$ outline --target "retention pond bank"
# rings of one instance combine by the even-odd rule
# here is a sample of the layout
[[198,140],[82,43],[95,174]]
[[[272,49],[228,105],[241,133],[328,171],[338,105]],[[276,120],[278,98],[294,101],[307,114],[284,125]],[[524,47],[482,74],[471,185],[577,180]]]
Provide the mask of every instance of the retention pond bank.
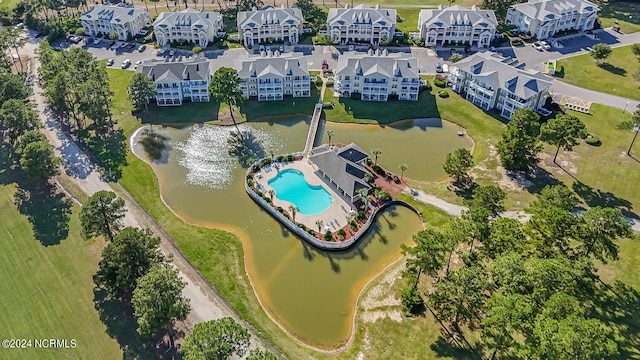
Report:
[[[155,131],[168,138],[168,154],[151,163],[159,179],[162,196],[169,207],[187,221],[214,227],[221,225],[226,229],[237,229],[242,236],[247,271],[257,294],[266,310],[276,321],[299,340],[307,344],[325,349],[336,349],[349,339],[357,296],[365,283],[400,255],[400,244],[411,242],[411,236],[421,228],[420,220],[414,212],[401,206],[392,205],[380,213],[365,236],[353,247],[346,251],[328,252],[315,249],[302,241],[270,216],[246,194],[244,186],[245,169],[239,165],[237,159],[228,154],[230,127],[200,125],[186,128],[154,127]],[[458,127],[430,119],[384,126],[328,124],[321,130],[324,135],[327,129],[334,130],[333,142],[356,142],[366,151],[379,148],[383,151],[377,162],[389,169],[396,169],[400,163],[408,163],[409,169],[404,176],[424,180],[434,180],[443,177],[442,163],[446,154],[460,147],[472,147],[469,138],[457,136]],[[264,157],[272,151],[277,154],[298,151],[304,147],[310,119],[302,120],[298,117],[284,117],[240,126],[252,133],[253,158]],[[143,159],[149,159],[135,138],[134,152]]]

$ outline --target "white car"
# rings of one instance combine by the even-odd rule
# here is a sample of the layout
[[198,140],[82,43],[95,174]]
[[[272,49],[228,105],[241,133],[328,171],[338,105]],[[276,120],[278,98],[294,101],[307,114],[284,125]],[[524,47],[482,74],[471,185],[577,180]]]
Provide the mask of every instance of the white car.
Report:
[[122,64],[121,67],[123,69],[124,69],[130,66],[131,62],[131,60],[129,59],[125,59]]
[[93,40],[93,44],[96,45],[100,44],[102,40],[103,39],[97,38]]
[[545,41],[541,41],[540,44],[545,50],[549,50],[551,49],[551,45]]
[[109,59],[107,62],[107,66],[112,66],[114,63],[114,59]]
[[142,61],[137,61],[134,66],[135,69],[137,69],[139,65],[143,64],[142,63]]
[[175,55],[176,51],[177,50],[173,49],[169,51],[169,56],[171,56],[171,57]]
[[540,43],[536,42],[532,44],[533,48],[539,51],[543,51],[543,47]]

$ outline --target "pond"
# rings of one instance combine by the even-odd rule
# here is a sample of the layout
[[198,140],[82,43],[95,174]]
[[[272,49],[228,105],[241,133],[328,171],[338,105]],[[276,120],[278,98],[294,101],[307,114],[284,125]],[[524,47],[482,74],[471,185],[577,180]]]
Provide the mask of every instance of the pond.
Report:
[[[422,227],[415,213],[403,207],[391,206],[379,216],[366,236],[351,250],[340,252],[327,252],[314,249],[289,232],[251,200],[245,192],[243,181],[245,172],[236,159],[228,154],[228,138],[233,128],[203,125],[182,128],[156,127],[155,131],[168,138],[169,154],[152,163],[160,182],[163,199],[171,209],[189,222],[215,227],[240,230],[245,254],[247,272],[265,310],[290,333],[306,344],[326,349],[333,349],[345,344],[350,335],[356,297],[366,282],[399,257],[401,244],[411,243],[411,236]],[[406,176],[424,180],[433,180],[443,177],[442,164],[445,154],[461,147],[471,147],[469,138],[457,136],[458,128],[439,121],[420,120],[415,122],[404,122],[394,126],[386,126],[327,124],[325,129],[332,129],[335,134],[331,142],[355,142],[368,152],[377,147],[383,151],[379,158],[380,164],[395,172],[400,162],[408,164]],[[310,119],[297,117],[281,117],[240,126],[252,134],[252,144],[263,144],[252,152],[257,156],[298,151],[304,147]],[[134,152],[145,159],[144,152],[135,140]]]

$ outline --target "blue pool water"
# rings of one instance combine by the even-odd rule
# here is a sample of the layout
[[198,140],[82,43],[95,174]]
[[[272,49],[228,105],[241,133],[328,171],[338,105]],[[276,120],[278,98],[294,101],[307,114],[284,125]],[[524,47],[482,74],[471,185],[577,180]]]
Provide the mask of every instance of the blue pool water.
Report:
[[275,191],[278,199],[289,202],[297,206],[300,214],[308,216],[317,214],[323,212],[330,206],[333,201],[333,197],[321,186],[313,186],[307,183],[303,175],[299,170],[287,169],[281,171],[273,178],[267,182]]

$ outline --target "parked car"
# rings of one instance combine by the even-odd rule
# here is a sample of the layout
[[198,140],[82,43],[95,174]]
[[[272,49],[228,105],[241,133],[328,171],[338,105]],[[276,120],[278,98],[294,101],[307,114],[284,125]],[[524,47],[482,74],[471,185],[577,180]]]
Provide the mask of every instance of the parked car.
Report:
[[102,40],[103,39],[97,38],[93,40],[93,44],[96,45],[100,44]]
[[259,45],[259,51],[261,52],[265,51],[265,46],[263,45]]
[[545,41],[541,41],[540,44],[544,49],[545,50],[549,50],[551,49],[551,45],[547,42]]
[[176,51],[175,49],[171,49],[169,52],[169,56],[171,56],[171,57],[175,55]]
[[538,42],[534,42],[532,45],[534,49],[538,50],[539,51],[543,51],[543,46]]
[[107,66],[112,66],[114,63],[114,59],[109,59],[107,62]]
[[282,54],[284,51],[284,46],[282,45],[279,46],[279,50]]
[[146,45],[141,45],[138,49],[139,52],[144,52],[146,49]]
[[142,64],[142,60],[141,62],[140,60],[136,62],[134,66],[135,70],[136,69]]
[[125,59],[122,64],[121,67],[123,69],[124,69],[130,66],[131,64],[131,60],[129,59]]
[[326,59],[324,59],[322,60],[322,64],[321,66],[322,70],[328,70],[329,66],[328,68],[328,63]]
[[266,46],[265,49],[266,52],[270,52],[271,51],[271,47],[270,46]]
[[441,63],[437,63],[436,67],[436,71],[437,73],[441,73],[443,72],[443,68]]

